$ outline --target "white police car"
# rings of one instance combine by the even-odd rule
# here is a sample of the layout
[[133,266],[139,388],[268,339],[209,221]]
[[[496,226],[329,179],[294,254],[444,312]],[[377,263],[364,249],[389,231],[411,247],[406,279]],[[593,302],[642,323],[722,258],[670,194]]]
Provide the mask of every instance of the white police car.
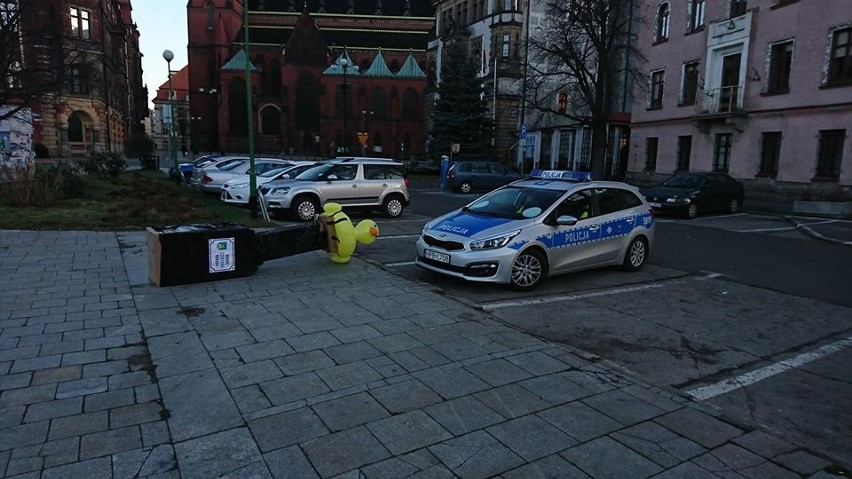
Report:
[[416,264],[429,270],[473,281],[503,283],[519,290],[533,290],[547,276],[612,265],[622,265],[626,270],[635,271],[640,269],[648,258],[654,239],[655,220],[650,207],[635,187],[620,182],[591,181],[590,174],[553,170],[534,170],[530,176],[488,193],[464,207],[428,222],[416,244],[417,251]]

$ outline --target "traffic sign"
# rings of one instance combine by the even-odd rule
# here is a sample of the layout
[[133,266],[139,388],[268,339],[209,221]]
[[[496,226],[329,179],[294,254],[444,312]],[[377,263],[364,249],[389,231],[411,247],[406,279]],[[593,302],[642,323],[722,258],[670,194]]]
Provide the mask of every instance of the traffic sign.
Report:
[[452,143],[451,147],[453,153],[458,153],[460,150],[460,143]]
[[357,134],[358,140],[361,145],[366,145],[367,141],[368,141],[369,135],[367,132],[358,132]]

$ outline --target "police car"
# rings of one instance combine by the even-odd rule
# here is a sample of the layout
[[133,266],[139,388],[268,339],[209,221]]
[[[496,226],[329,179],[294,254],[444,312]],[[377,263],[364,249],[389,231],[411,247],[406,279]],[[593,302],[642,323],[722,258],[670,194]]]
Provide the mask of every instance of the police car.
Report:
[[638,271],[647,260],[654,240],[655,221],[651,208],[636,188],[620,182],[592,181],[590,174],[556,170],[534,170],[528,178],[517,181],[484,195],[466,206],[437,218],[427,223],[416,244],[417,253],[416,264],[426,269],[472,281],[509,284],[513,289],[525,291],[535,289],[546,276],[618,264],[628,271]]

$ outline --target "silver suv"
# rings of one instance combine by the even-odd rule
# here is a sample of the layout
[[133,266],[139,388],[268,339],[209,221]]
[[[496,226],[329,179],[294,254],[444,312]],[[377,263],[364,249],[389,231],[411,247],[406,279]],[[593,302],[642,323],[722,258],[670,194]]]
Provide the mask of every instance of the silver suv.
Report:
[[270,212],[279,216],[289,213],[295,219],[301,221],[310,221],[321,212],[321,205],[329,201],[338,203],[345,207],[365,207],[373,209],[380,208],[389,217],[394,218],[400,216],[409,202],[408,181],[401,163],[380,159],[352,158],[344,158],[325,161],[302,173],[294,179],[273,181],[263,185],[259,190]]

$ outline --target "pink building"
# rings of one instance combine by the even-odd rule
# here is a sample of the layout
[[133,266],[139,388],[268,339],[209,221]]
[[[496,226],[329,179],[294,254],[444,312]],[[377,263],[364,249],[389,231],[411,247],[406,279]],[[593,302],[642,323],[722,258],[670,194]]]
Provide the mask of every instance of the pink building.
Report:
[[642,68],[648,76],[647,90],[635,94],[629,172],[635,180],[650,180],[678,171],[725,171],[746,183],[747,191],[754,193],[792,192],[809,188],[831,189],[852,187],[852,50],[852,9],[848,0],[643,0],[643,20],[637,43],[647,59]]

